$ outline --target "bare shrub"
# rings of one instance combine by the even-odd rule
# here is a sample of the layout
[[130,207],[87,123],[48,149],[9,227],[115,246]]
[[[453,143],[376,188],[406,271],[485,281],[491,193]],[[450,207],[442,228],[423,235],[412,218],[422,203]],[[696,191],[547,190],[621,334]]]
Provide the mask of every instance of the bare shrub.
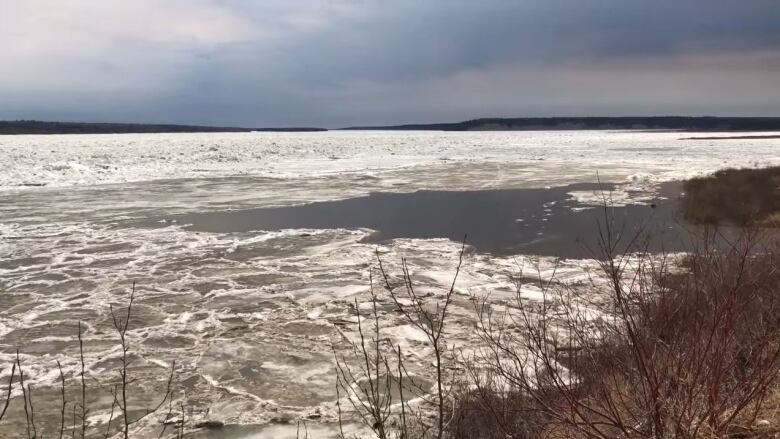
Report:
[[335,351],[337,371],[337,380],[336,387],[340,423],[341,417],[340,397],[342,390],[353,408],[359,415],[364,423],[370,427],[380,439],[385,439],[389,436],[387,427],[391,414],[391,407],[393,400],[391,391],[392,381],[392,375],[385,349],[381,346],[379,318],[376,305],[376,296],[371,282],[371,298],[373,322],[373,330],[368,334],[363,327],[359,304],[356,299],[355,303],[360,341],[356,343],[350,341],[350,347],[353,357],[356,361],[351,362],[343,357],[339,358]]
[[[342,398],[346,400],[362,422],[372,430],[378,438],[422,438],[427,436],[431,429],[423,424],[419,409],[410,405],[411,400],[425,398],[427,392],[405,368],[401,347],[392,345],[382,337],[380,327],[380,318],[377,305],[378,299],[373,286],[373,277],[370,283],[370,313],[366,315],[361,313],[359,303],[355,301],[355,307],[357,319],[358,343],[347,339],[350,358],[339,356],[335,348],[337,405],[340,428],[343,422]],[[364,327],[363,321],[372,321],[371,328]],[[341,437],[345,437],[342,428]]]
[[780,197],[775,189],[780,183],[780,166],[761,169],[723,169],[709,176],[690,179],[684,183],[685,195],[682,199],[681,209],[685,219],[698,224],[728,224],[743,226],[758,223],[777,227],[777,215],[780,211]]
[[[376,255],[384,289],[395,308],[407,322],[424,333],[433,350],[434,362],[432,374],[435,381],[433,393],[419,385],[405,367],[400,346],[394,346],[382,342],[377,304],[378,298],[374,288],[372,274],[370,284],[371,317],[373,327],[370,333],[363,327],[359,303],[355,301],[355,308],[358,320],[359,343],[349,342],[353,359],[336,356],[337,380],[337,394],[340,424],[342,416],[340,401],[343,394],[365,425],[369,426],[380,439],[391,437],[405,438],[442,437],[453,416],[447,411],[448,379],[445,375],[446,349],[443,337],[448,310],[452,300],[465,249],[465,237],[452,283],[442,298],[435,300],[418,294],[406,260],[401,260],[401,286],[393,281],[385,269],[378,251]],[[409,400],[417,400],[435,410],[435,425],[428,425],[422,412],[427,407],[411,406]],[[350,363],[357,365],[351,368]]]
[[[669,257],[618,251],[618,240],[609,224],[602,229],[600,268],[610,294],[612,308],[598,310],[577,292],[577,286],[556,286],[549,280],[538,279],[543,300],[536,302],[522,298],[519,291],[512,309],[495,316],[486,300],[477,305],[482,336],[487,348],[477,365],[498,377],[504,387],[496,393],[519,395],[516,402],[535,412],[544,436],[598,438],[724,437],[736,429],[749,432],[780,371],[780,343],[778,317],[780,278],[773,249],[763,246],[756,233],[746,232],[738,241],[707,245],[686,257],[682,270],[672,268]],[[503,430],[510,430],[511,437],[527,437],[500,416],[493,417]],[[502,410],[509,404],[503,399],[497,406]]]
[[[457,387],[452,399],[453,418],[445,432],[446,437],[454,439],[485,439],[530,438],[537,437],[541,432],[542,418],[543,414],[527,396],[516,391],[507,392],[494,380],[474,374],[469,374],[466,381]],[[464,366],[474,372],[473,363],[469,362]]]

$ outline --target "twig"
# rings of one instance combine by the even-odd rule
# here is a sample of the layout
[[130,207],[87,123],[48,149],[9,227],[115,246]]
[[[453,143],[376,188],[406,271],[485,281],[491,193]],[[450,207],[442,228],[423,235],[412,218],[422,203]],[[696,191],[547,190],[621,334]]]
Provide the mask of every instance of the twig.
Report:
[[3,418],[9,405],[12,393],[13,381],[17,365],[15,361],[12,366],[12,370],[7,387],[6,393],[6,397],[2,412],[0,412],[0,421]]
[[[81,371],[80,373],[81,383],[81,435],[82,439],[86,439],[87,417],[88,411],[86,401],[86,391],[87,389],[85,375],[85,364],[83,347],[82,322],[78,321],[78,332],[79,352]],[[75,433],[73,438],[75,439]],[[74,409],[75,411],[75,404]]]
[[17,348],[16,355],[16,362],[19,370],[20,378],[20,386],[22,390],[24,406],[26,425],[28,439],[32,439],[34,437],[32,434],[30,415],[28,409],[28,396],[27,391],[24,384],[24,375],[20,360],[19,352]]
[[61,396],[62,400],[61,413],[61,417],[59,437],[61,439],[64,437],[65,423],[65,414],[67,402],[66,400],[65,385],[65,380],[61,365],[58,359],[57,364],[58,368],[61,382]]

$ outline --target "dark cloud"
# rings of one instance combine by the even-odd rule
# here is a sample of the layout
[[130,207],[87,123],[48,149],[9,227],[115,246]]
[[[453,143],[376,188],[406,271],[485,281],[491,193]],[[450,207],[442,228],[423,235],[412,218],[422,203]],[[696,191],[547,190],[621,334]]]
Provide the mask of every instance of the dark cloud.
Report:
[[0,118],[21,118],[142,121],[253,125],[341,125],[443,120],[498,115],[605,114],[780,114],[780,25],[780,2],[773,0],[654,0],[426,0],[320,0],[247,2],[207,0],[156,2],[149,0],[132,2],[76,0],[68,3],[40,0],[5,8],[0,19],[0,37],[9,42],[0,51],[5,64],[0,72]]

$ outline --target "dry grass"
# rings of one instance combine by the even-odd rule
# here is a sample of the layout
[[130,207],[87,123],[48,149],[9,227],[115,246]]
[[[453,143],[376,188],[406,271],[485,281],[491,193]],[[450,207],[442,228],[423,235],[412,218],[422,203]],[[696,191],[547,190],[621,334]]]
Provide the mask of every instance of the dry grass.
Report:
[[718,171],[710,176],[688,180],[684,185],[685,195],[682,200],[681,210],[685,219],[695,224],[729,224],[739,226],[762,224],[775,227],[779,225],[780,207],[780,166],[761,169],[729,169]]

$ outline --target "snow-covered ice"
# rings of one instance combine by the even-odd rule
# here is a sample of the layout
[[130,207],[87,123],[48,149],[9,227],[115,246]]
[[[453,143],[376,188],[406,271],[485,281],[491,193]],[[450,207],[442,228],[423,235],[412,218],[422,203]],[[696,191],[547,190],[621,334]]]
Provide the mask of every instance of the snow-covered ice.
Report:
[[[774,139],[680,140],[694,134],[673,132],[593,131],[468,132],[348,132],[314,133],[242,133],[0,136],[0,188],[8,189],[26,185],[53,187],[146,181],[163,179],[244,176],[276,178],[295,178],[355,173],[365,178],[383,178],[388,172],[406,168],[431,171],[462,169],[461,181],[454,181],[457,187],[542,186],[567,182],[595,181],[597,171],[603,180],[664,180],[687,177],[727,166],[755,166],[778,162]],[[430,185],[438,186],[435,177]],[[403,173],[398,183],[404,184]]]

